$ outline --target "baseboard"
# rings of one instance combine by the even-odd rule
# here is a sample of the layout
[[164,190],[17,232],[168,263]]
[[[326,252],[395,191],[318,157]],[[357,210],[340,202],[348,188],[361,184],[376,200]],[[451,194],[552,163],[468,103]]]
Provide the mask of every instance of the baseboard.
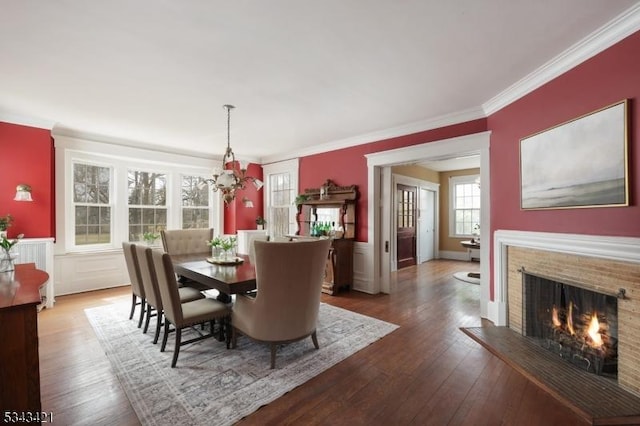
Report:
[[439,258],[442,259],[453,260],[466,261],[470,261],[469,253],[466,251],[463,252],[459,251],[452,251],[440,250],[439,253]]

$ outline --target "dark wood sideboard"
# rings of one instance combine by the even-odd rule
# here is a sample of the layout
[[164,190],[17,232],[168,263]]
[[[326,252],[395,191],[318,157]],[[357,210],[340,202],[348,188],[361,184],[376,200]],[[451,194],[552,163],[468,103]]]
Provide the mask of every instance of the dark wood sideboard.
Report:
[[16,265],[15,271],[0,273],[0,406],[4,411],[33,413],[41,413],[40,379],[39,366],[37,305],[41,303],[40,288],[50,278],[46,272],[36,269],[34,263]]
[[[353,282],[353,257],[356,223],[356,209],[358,194],[357,185],[339,186],[329,179],[319,188],[306,189],[304,193],[299,196],[301,200],[298,204],[298,230],[296,238],[325,238],[329,236],[333,236],[332,244],[325,269],[325,279],[322,290],[325,293],[333,295],[342,289],[349,289]],[[318,236],[313,233],[315,223],[319,223],[329,226],[331,229],[327,235]]]

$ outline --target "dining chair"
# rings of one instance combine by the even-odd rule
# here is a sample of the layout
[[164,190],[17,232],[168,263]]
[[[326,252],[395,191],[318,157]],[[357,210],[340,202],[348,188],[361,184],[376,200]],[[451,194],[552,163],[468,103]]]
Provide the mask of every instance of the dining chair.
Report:
[[[142,282],[146,297],[146,318],[143,333],[147,333],[151,317],[156,315],[156,328],[153,343],[156,344],[158,340],[160,331],[163,321],[163,306],[156,273],[151,257],[152,248],[140,245],[136,245],[135,250]],[[204,298],[205,296],[198,290],[188,286],[178,288],[180,301],[184,303]]]
[[264,234],[259,234],[257,235],[249,235],[248,238],[248,244],[249,252],[248,254],[250,263],[255,265],[255,255],[254,242],[257,241],[269,241],[270,239],[268,235]]
[[[184,303],[180,301],[178,285],[175,279],[175,273],[170,255],[159,251],[151,251],[152,261],[155,269],[164,312],[164,333],[161,352],[165,350],[169,334],[175,331],[175,341],[174,352],[171,367],[176,367],[180,347],[207,338],[215,336],[214,329],[215,322],[219,321],[219,339],[223,340],[224,335],[230,313],[230,309],[223,303],[210,298],[206,298]],[[200,335],[182,342],[182,329],[207,322],[210,326],[210,333],[204,335],[194,328]],[[171,323],[174,328],[170,328]]]
[[238,334],[241,334],[260,342],[268,343],[271,350],[271,369],[275,368],[276,350],[278,345],[297,341],[310,336],[316,349],[319,349],[316,332],[316,326],[320,303],[320,298],[326,263],[331,241],[327,239],[295,242],[276,242],[254,241],[257,294],[250,296],[238,294],[231,313],[231,347],[236,348]]
[[144,289],[143,287],[135,251],[135,245],[128,242],[123,242],[122,245],[127,269],[130,280],[132,295],[132,301],[129,319],[133,318],[136,305],[140,305],[140,316],[138,322],[138,328],[141,327],[145,312],[145,308],[146,302]]
[[[211,248],[207,242],[213,239],[214,232],[214,228],[199,228],[191,229],[183,229],[161,230],[161,236],[162,244],[165,252],[171,255],[202,254],[203,259],[211,255]],[[179,283],[188,285],[202,291],[211,290],[208,287],[184,277],[179,277]]]

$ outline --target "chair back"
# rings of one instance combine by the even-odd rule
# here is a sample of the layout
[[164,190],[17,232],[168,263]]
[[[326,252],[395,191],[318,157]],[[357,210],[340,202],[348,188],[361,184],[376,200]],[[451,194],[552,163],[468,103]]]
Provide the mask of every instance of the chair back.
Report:
[[257,295],[255,301],[256,305],[262,305],[259,309],[261,314],[260,322],[265,325],[264,336],[253,336],[259,339],[284,341],[308,335],[315,330],[319,310],[321,291],[330,244],[330,240],[314,240],[312,241],[277,242],[255,241]]
[[182,324],[183,319],[180,296],[179,295],[178,285],[175,278],[175,274],[170,255],[156,250],[152,250],[151,255],[154,268],[156,273],[157,281],[165,316],[175,325]]
[[269,241],[269,236],[265,234],[260,234],[254,235],[250,234],[248,237],[248,245],[249,251],[248,255],[249,257],[250,263],[255,264],[255,253],[254,242],[257,241]]
[[136,245],[135,249],[140,270],[141,280],[145,293],[147,302],[159,311],[163,310],[163,307],[158,285],[156,273],[152,261],[152,257],[151,253],[154,249],[140,245]]
[[161,235],[164,251],[172,255],[194,254],[199,253],[211,252],[211,248],[206,241],[212,240],[214,231],[213,228],[207,228],[203,229],[184,229],[162,230]]
[[145,299],[145,293],[142,281],[135,248],[135,244],[127,242],[122,243],[126,265],[132,288],[132,293]]

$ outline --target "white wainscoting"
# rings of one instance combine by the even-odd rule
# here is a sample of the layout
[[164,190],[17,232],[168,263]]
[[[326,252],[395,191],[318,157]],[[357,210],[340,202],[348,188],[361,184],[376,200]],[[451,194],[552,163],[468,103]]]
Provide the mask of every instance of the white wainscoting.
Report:
[[119,286],[128,285],[130,282],[122,250],[91,253],[55,255],[55,283],[56,295],[64,295]]
[[35,263],[37,268],[46,272],[49,274],[49,279],[43,288],[46,298],[45,305],[48,309],[53,308],[55,300],[55,282],[54,275],[53,238],[24,238],[16,245],[14,250],[18,253],[18,257],[15,262],[19,264],[28,263]]
[[355,242],[354,247],[353,272],[354,272],[352,289],[371,294],[379,293],[373,289],[374,280],[373,279],[373,250],[371,244],[360,242]]

